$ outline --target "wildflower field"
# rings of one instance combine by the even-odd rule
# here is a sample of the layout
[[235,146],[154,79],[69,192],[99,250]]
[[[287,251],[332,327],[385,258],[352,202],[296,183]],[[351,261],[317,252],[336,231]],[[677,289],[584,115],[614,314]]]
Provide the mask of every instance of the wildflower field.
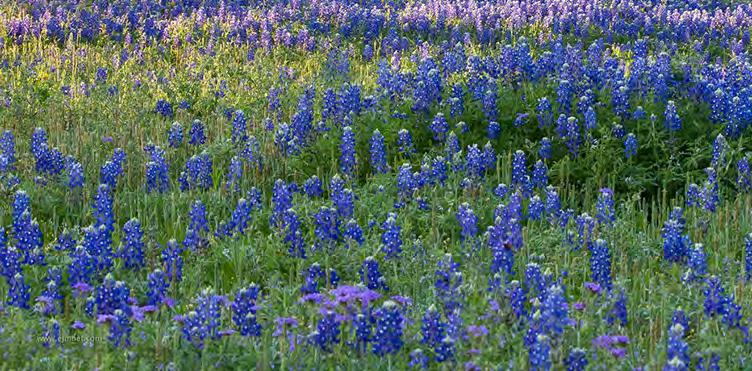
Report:
[[0,369],[107,370],[279,369],[602,370],[752,370],[752,139],[752,5],[732,0],[263,0],[31,0],[0,3]]

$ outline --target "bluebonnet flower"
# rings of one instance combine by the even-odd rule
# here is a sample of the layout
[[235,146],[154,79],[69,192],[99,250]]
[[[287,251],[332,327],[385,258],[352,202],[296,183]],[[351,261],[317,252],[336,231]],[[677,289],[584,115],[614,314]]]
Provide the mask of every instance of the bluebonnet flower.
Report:
[[630,110],[630,105],[629,98],[630,94],[628,86],[623,85],[622,81],[618,81],[614,87],[612,91],[612,99],[611,101],[614,113],[619,117],[623,119],[627,118],[629,114]]
[[527,316],[527,310],[525,307],[525,303],[528,301],[525,290],[520,284],[518,280],[512,280],[507,286],[505,290],[505,296],[509,298],[510,306],[517,319],[523,318]]
[[402,243],[401,234],[401,227],[397,223],[396,219],[397,215],[390,212],[385,222],[381,226],[383,231],[381,237],[381,243],[380,249],[385,253],[387,258],[397,257],[401,252]]
[[609,188],[601,188],[596,203],[596,217],[598,221],[602,224],[608,225],[612,225],[616,219],[614,207],[613,191]]
[[187,228],[185,239],[183,241],[183,247],[194,251],[199,248],[207,245],[208,241],[206,235],[209,231],[206,212],[206,208],[200,200],[196,200],[191,207],[189,214],[189,225]]
[[717,174],[716,170],[711,167],[705,169],[707,179],[704,183],[703,188],[701,193],[700,193],[703,204],[703,208],[707,211],[711,212],[715,212],[719,201]]
[[552,107],[547,97],[543,97],[538,100],[537,108],[536,106],[538,123],[539,128],[543,128],[549,126],[553,123],[553,118]]
[[434,350],[436,355],[436,361],[440,363],[453,360],[455,352],[455,340],[449,336],[445,336]]
[[308,179],[304,182],[303,187],[303,191],[308,197],[313,198],[317,198],[323,196],[322,181],[315,174]]
[[87,299],[85,310],[87,314],[91,316],[112,315],[117,310],[121,310],[130,315],[132,311],[129,302],[131,290],[124,281],[116,281],[109,273],[100,285],[96,287],[94,294]]
[[467,147],[466,165],[465,167],[467,172],[470,177],[478,179],[483,177],[486,169],[486,162],[476,143],[472,145]]
[[400,129],[398,133],[398,138],[397,142],[399,153],[404,156],[408,156],[415,152],[412,135],[408,130],[404,129]]
[[552,366],[551,357],[550,355],[551,347],[549,343],[549,338],[544,334],[538,334],[529,348],[529,364],[530,370],[538,371],[543,370],[551,370]]
[[521,127],[525,125],[527,121],[528,115],[529,114],[523,113],[518,113],[513,123],[514,126],[517,127]]
[[238,156],[233,156],[230,161],[229,166],[228,164],[227,180],[225,185],[226,189],[236,193],[240,191],[243,174],[243,163]]
[[[48,142],[47,133],[45,129],[40,127],[36,127],[32,133],[30,147],[31,151],[35,158],[39,158],[42,154],[42,152],[48,149]],[[6,143],[5,146],[9,146]]]
[[131,344],[130,338],[132,330],[132,324],[128,313],[121,309],[117,309],[112,314],[110,321],[110,332],[108,338],[115,347],[129,347]]
[[689,282],[694,281],[707,274],[707,257],[702,244],[696,243],[693,248],[688,250],[688,269],[682,277],[682,281]]
[[189,140],[189,144],[196,146],[204,144],[206,141],[205,126],[200,120],[196,119],[192,123],[189,133],[190,138]]
[[728,300],[719,278],[715,276],[713,276],[706,279],[706,285],[704,289],[705,300],[704,301],[704,310],[705,314],[711,317],[725,314],[727,309],[726,306]]
[[324,206],[322,206],[317,213],[313,214],[314,220],[315,233],[317,240],[317,247],[334,247],[337,242],[341,240],[342,235],[341,231],[340,220],[335,209]]
[[332,352],[334,345],[340,342],[339,336],[341,331],[341,322],[337,314],[333,311],[327,310],[317,324],[316,330],[312,335],[313,342],[324,352]]
[[42,343],[44,347],[49,348],[51,344],[50,345],[50,340],[54,340],[56,346],[61,347],[61,329],[60,325],[58,321],[54,319],[51,319],[47,322],[43,321],[42,326],[42,338],[44,339],[43,343]]
[[352,217],[354,213],[354,207],[355,195],[351,189],[347,188],[343,189],[332,189],[331,199],[337,212],[338,217],[342,220],[346,220]]
[[612,325],[618,321],[622,327],[626,327],[628,323],[627,301],[627,297],[623,289],[622,289],[618,291],[618,293],[613,292],[608,296],[612,302],[612,306],[609,312],[607,313],[606,320],[609,325]]
[[244,112],[241,110],[236,110],[233,115],[232,125],[231,138],[232,143],[237,144],[245,142],[247,140],[247,136],[246,129],[247,131],[246,122],[246,118]]
[[491,171],[496,169],[497,155],[494,148],[489,141],[487,142],[483,149],[483,154],[482,156],[484,164],[484,169],[487,171]]
[[235,298],[231,305],[233,322],[239,327],[241,336],[252,336],[257,337],[261,335],[261,326],[257,323],[256,315],[258,308],[257,302],[259,294],[259,286],[252,284],[246,288],[242,288],[237,291]]
[[45,315],[54,315],[62,312],[64,295],[60,291],[60,287],[62,284],[62,273],[60,269],[56,267],[48,269],[46,279],[43,281],[47,283],[41,295],[36,298],[39,312]]
[[464,107],[465,93],[463,88],[461,84],[457,83],[452,86],[451,94],[451,98],[449,99],[450,111],[450,117],[454,118],[461,116],[464,112]]
[[597,119],[596,114],[592,107],[593,106],[589,107],[585,113],[584,118],[584,127],[586,131],[592,131],[596,129],[597,125]]
[[397,304],[390,300],[388,300],[383,303],[381,308],[374,313],[376,320],[375,332],[373,335],[373,353],[378,356],[397,353],[403,347],[403,325],[404,319]]
[[712,150],[712,155],[711,166],[715,168],[725,166],[726,162],[725,152],[728,145],[723,135],[719,133],[713,143]]
[[218,329],[220,325],[221,306],[225,299],[218,295],[214,294],[213,290],[205,289],[194,299],[194,306],[193,310],[183,317],[182,330],[182,334],[184,339],[190,342],[198,349],[203,349],[206,339],[218,339],[220,336]]
[[686,194],[686,205],[690,207],[701,207],[703,202],[702,197],[702,191],[698,185],[693,183],[688,186]]
[[495,81],[489,79],[484,93],[481,100],[482,109],[484,117],[487,121],[496,121],[498,117],[497,97],[498,93],[498,89]]
[[566,122],[566,133],[565,140],[570,153],[573,157],[577,157],[578,153],[579,147],[582,141],[579,125],[577,118],[573,117],[569,117]]
[[442,319],[441,313],[432,304],[426,311],[422,319],[421,326],[421,343],[426,345],[432,349],[436,349],[445,337],[447,324]]
[[165,273],[160,269],[156,269],[148,275],[147,279],[148,283],[147,290],[147,304],[150,305],[159,306],[164,303],[168,303],[167,291],[169,288],[169,279]]
[[304,271],[305,275],[305,281],[301,288],[301,294],[310,294],[319,293],[318,285],[321,278],[325,277],[325,274],[319,263],[314,263]]
[[355,170],[356,164],[355,141],[355,134],[350,126],[343,127],[340,149],[341,153],[340,158],[340,171],[346,175],[352,176]]
[[288,209],[292,207],[292,193],[289,186],[281,179],[276,179],[273,189],[272,200],[271,200],[273,209],[271,218],[270,219],[270,225],[279,227],[282,226],[283,215]]
[[185,170],[180,175],[178,179],[182,191],[194,190],[195,189],[208,190],[213,187],[213,180],[212,176],[213,172],[213,163],[211,158],[207,152],[202,152],[201,154],[192,156],[185,164]]
[[495,140],[498,139],[501,133],[501,127],[499,123],[495,121],[492,121],[488,123],[487,130],[487,138],[491,140]]
[[669,335],[667,347],[667,362],[663,370],[689,370],[690,360],[689,347],[684,339],[686,328],[680,323],[672,323],[669,329]]
[[594,230],[596,225],[596,220],[594,219],[586,213],[577,216],[575,221],[577,229],[577,239],[575,247],[574,245],[574,250],[578,250],[583,247],[589,250],[591,245],[593,241]]
[[160,99],[156,101],[155,112],[166,118],[172,118],[174,115],[174,111],[171,103],[163,99]]
[[[46,131],[42,127],[37,127],[32,134],[31,143],[31,150],[35,160],[35,169],[39,174],[53,176],[59,175],[64,169],[64,155],[56,148],[50,148],[48,144],[47,135]],[[9,143],[3,145],[8,148],[3,151],[8,151],[6,157],[14,156],[14,150],[11,145],[12,140],[6,139]],[[5,159],[8,163],[7,167],[11,167],[11,158]]]
[[104,227],[106,232],[110,235],[114,230],[114,213],[113,209],[114,201],[110,187],[104,184],[100,184],[94,197],[94,201],[92,205],[93,213],[96,222],[94,226],[97,227]]
[[41,265],[45,264],[44,259],[45,257],[42,248],[44,244],[43,237],[39,224],[32,218],[29,196],[22,190],[18,190],[15,195],[12,207],[12,226],[13,234],[16,240],[16,247],[23,256],[23,263],[30,265],[36,264]]
[[449,130],[449,125],[443,115],[443,113],[439,112],[435,116],[432,122],[429,126],[429,128],[433,134],[433,138],[435,141],[442,142],[446,139],[446,135]]
[[8,298],[6,302],[8,305],[23,309],[29,309],[30,291],[30,287],[25,282],[21,271],[17,272],[7,281],[8,285]]
[[165,272],[171,281],[180,282],[182,278],[183,259],[181,255],[183,250],[175,239],[170,239],[166,244],[165,248],[162,250],[161,255],[165,268]]
[[638,142],[636,136],[632,133],[628,133],[624,142],[624,153],[626,158],[628,159],[634,156],[636,156],[638,147]]
[[745,236],[744,244],[745,242],[745,257],[744,261],[746,276],[747,281],[752,280],[752,233],[750,233]]
[[676,104],[672,101],[670,99],[667,103],[664,115],[665,115],[665,121],[664,125],[669,131],[674,132],[680,130],[682,126],[682,121],[677,112]]
[[125,267],[129,269],[137,269],[144,266],[144,261],[143,250],[144,246],[143,237],[143,232],[141,228],[141,224],[138,219],[133,218],[126,223],[123,228],[123,245],[119,254],[124,260]]
[[545,137],[541,139],[540,146],[538,153],[539,157],[543,160],[546,160],[551,158],[551,152],[552,152],[550,139],[546,137]]
[[376,173],[385,173],[389,171],[389,166],[387,163],[386,153],[383,135],[377,130],[374,131],[370,141],[371,166]]
[[671,321],[672,325],[675,324],[681,324],[684,329],[688,329],[689,327],[689,318],[687,317],[685,312],[681,309],[676,309],[673,314]]
[[80,162],[76,161],[72,156],[68,156],[66,160],[66,171],[68,175],[67,185],[71,191],[77,188],[83,188],[85,180],[84,171],[83,167]]
[[572,102],[574,92],[572,83],[568,80],[560,80],[556,93],[558,98],[556,100],[559,105],[559,112],[565,114],[571,114],[571,100]]
[[306,257],[305,245],[300,228],[301,223],[294,209],[291,208],[284,211],[280,221],[281,227],[284,231],[284,242],[288,244],[288,251],[291,256],[305,259]]
[[540,316],[539,320],[540,324],[541,332],[553,338],[557,338],[564,332],[564,327],[569,325],[568,307],[563,288],[558,284],[553,284],[545,290],[544,297],[539,310]]
[[413,176],[412,166],[408,163],[404,163],[400,168],[398,172],[396,182],[397,188],[397,192],[401,199],[410,199],[413,193],[417,187],[415,180]]
[[361,247],[365,241],[362,229],[355,219],[350,219],[347,223],[344,230],[343,235],[346,241],[346,246],[347,248],[351,247],[350,242],[356,242]]
[[532,173],[532,183],[536,188],[545,189],[548,184],[548,168],[542,160],[538,160],[534,165]]
[[736,181],[738,189],[743,192],[748,193],[752,190],[752,172],[750,167],[749,160],[747,156],[737,161],[737,181]]
[[158,147],[154,147],[150,149],[151,161],[146,164],[146,171],[147,193],[150,193],[154,191],[161,193],[165,192],[170,189],[169,178],[169,168],[166,160],[164,156],[165,155],[164,150]]
[[721,369],[719,365],[720,357],[717,353],[713,352],[710,356],[706,363],[704,356],[699,357],[697,361],[696,366],[698,371],[720,371]]
[[410,361],[408,365],[411,369],[416,368],[422,369],[426,369],[428,366],[429,359],[427,355],[424,354],[422,350],[418,348],[414,350],[410,353]]
[[380,271],[379,264],[373,256],[369,256],[364,261],[359,270],[361,281],[368,289],[375,290],[380,289],[387,292],[389,289],[385,279]]
[[688,252],[691,242],[688,235],[683,235],[684,231],[684,223],[682,222],[681,209],[678,211],[673,213],[664,224],[661,233],[661,235],[664,240],[663,247],[664,255],[664,259],[670,262],[684,262],[688,256]]
[[244,198],[240,198],[237,202],[236,208],[231,215],[230,220],[222,223],[215,234],[219,237],[230,237],[240,235],[244,235],[251,221],[252,213],[255,208],[261,209],[259,201],[252,192],[249,192],[249,199]]
[[77,246],[70,254],[72,260],[68,267],[68,282],[73,286],[80,283],[87,284],[91,282],[92,276],[96,269],[96,258],[90,255],[84,246]]
[[442,156],[438,156],[432,160],[431,167],[431,172],[430,176],[433,184],[438,184],[443,186],[448,178],[447,172],[448,170],[448,164],[446,160]]
[[464,203],[459,206],[456,216],[458,222],[461,228],[461,232],[460,233],[462,241],[471,240],[475,238],[478,232],[478,218],[470,207],[469,203]]
[[244,146],[239,155],[241,159],[245,160],[246,163],[253,168],[261,170],[263,167],[263,157],[261,153],[259,140],[254,136],[249,136]]
[[511,182],[512,186],[518,187],[522,189],[525,189],[527,185],[526,184],[529,178],[527,174],[527,170],[526,157],[524,152],[518,149],[514,154],[512,162],[512,180]]
[[108,72],[106,68],[100,67],[97,70],[95,78],[95,82],[99,84],[104,84],[107,82],[107,78]]
[[580,348],[573,348],[569,353],[565,361],[566,369],[568,371],[584,371],[588,364],[587,354],[586,351]]
[[491,249],[493,255],[493,259],[491,265],[491,272],[494,273],[503,272],[510,276],[513,275],[514,255],[513,247],[508,239],[507,232],[507,226],[502,218],[500,217],[496,217],[494,225],[488,227],[488,244]]
[[608,245],[603,239],[598,239],[591,248],[590,267],[592,280],[608,290],[610,290],[612,285],[611,282],[611,256]]
[[114,151],[111,159],[105,162],[100,171],[100,183],[108,185],[111,188],[116,188],[117,182],[120,177],[124,175],[124,171],[123,166],[126,159],[126,155],[125,151],[117,147]]
[[451,254],[445,254],[443,258],[438,262],[435,273],[434,290],[437,296],[443,305],[444,313],[449,314],[461,309],[463,305],[462,299],[461,287],[463,283],[463,277],[459,268],[459,264],[453,259]]
[[13,170],[13,166],[16,161],[15,138],[12,131],[8,130],[4,130],[2,136],[0,136],[0,157],[4,157],[5,167],[6,171]]
[[170,148],[179,148],[183,141],[183,129],[182,125],[178,122],[174,122],[171,126],[168,132],[168,140]]
[[354,330],[356,339],[353,345],[354,348],[358,350],[359,353],[364,353],[368,344],[372,339],[373,316],[360,313],[355,316],[353,322]]
[[646,114],[642,106],[637,106],[633,113],[633,120],[641,120],[645,118]]
[[560,215],[561,211],[561,204],[559,196],[557,191],[555,187],[550,185],[546,187],[546,192],[545,211],[549,218],[552,222],[556,220]]

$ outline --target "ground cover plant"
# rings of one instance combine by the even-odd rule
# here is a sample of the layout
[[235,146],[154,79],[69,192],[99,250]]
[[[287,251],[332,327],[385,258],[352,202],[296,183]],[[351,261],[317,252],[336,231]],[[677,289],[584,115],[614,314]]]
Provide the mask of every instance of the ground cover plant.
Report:
[[39,1],[0,3],[0,369],[555,369],[578,370],[603,369],[752,369],[752,340],[749,330],[752,307],[752,173],[750,166],[752,109],[751,6],[741,1],[477,0],[383,1],[369,0]]

